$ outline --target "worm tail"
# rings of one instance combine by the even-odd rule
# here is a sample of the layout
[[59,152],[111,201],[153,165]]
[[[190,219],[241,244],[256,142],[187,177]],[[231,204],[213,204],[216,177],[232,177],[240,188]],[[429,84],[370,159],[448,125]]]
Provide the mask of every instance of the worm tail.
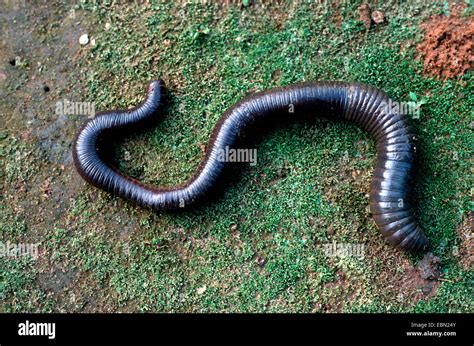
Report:
[[415,142],[416,138],[412,130],[401,113],[397,104],[391,100],[380,90],[364,85],[353,85],[348,88],[347,99],[344,115],[345,119],[354,121],[377,140],[377,163],[374,173],[370,191],[370,208],[377,226],[389,243],[401,249],[414,251],[426,248],[427,240],[413,215],[413,207],[411,198],[413,165],[415,158],[416,149]]

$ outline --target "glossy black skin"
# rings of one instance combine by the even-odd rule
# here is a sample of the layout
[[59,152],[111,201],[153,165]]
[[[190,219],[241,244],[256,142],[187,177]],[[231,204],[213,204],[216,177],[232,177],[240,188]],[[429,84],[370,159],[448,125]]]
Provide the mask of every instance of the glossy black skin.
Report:
[[74,143],[73,156],[77,170],[86,181],[102,189],[142,206],[148,207],[158,211],[175,209],[192,204],[204,196],[216,183],[226,164],[218,160],[216,154],[218,149],[232,148],[238,144],[237,139],[249,125],[272,123],[272,118],[295,117],[304,114],[310,114],[354,122],[376,139],[377,145],[377,163],[370,191],[370,206],[375,222],[389,243],[401,249],[415,251],[427,248],[427,240],[413,216],[413,210],[410,201],[411,181],[415,150],[415,137],[405,118],[394,109],[389,109],[389,99],[384,92],[366,85],[337,82],[323,82],[294,85],[282,88],[273,89],[248,96],[227,110],[216,125],[209,141],[205,156],[195,174],[184,184],[171,188],[163,188],[148,186],[122,174],[101,159],[97,151],[99,139],[106,134],[113,134],[122,130],[134,130],[156,116],[160,103],[163,83],[160,79],[150,82],[146,99],[142,104],[130,110],[105,112],[88,121],[79,133]]

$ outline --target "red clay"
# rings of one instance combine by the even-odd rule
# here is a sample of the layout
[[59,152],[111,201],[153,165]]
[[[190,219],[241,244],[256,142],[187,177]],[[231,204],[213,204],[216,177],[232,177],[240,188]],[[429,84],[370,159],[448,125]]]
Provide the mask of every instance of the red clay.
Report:
[[425,30],[425,35],[423,41],[416,47],[424,62],[424,72],[435,76],[442,79],[449,79],[463,74],[474,67],[473,45],[474,33],[474,21],[472,16],[463,18],[461,15],[463,7],[458,5],[452,7],[448,16],[443,15],[433,17],[422,25]]

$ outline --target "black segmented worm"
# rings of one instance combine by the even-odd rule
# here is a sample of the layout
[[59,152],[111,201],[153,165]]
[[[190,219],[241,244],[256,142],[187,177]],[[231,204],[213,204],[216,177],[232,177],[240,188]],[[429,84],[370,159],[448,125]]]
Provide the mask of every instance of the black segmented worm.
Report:
[[[99,153],[99,139],[107,133],[114,133],[119,130],[132,130],[153,118],[159,108],[163,81],[155,80],[150,83],[146,100],[132,110],[105,112],[88,121],[79,133],[74,144],[73,157],[77,170],[86,181],[102,189],[142,206],[149,207],[155,210],[167,210],[189,205],[205,195],[215,183],[227,163],[217,157],[219,151],[235,147],[239,136],[249,124],[259,121],[273,122],[270,117],[293,116],[310,112],[329,118],[353,121],[377,140],[377,161],[370,193],[370,208],[376,224],[389,243],[401,249],[415,251],[426,248],[427,240],[413,216],[413,210],[410,200],[411,180],[415,150],[415,138],[403,115],[394,107],[388,106],[395,104],[381,90],[362,84],[352,84],[340,82],[323,82],[294,85],[262,92],[246,97],[226,111],[214,128],[203,160],[194,175],[184,184],[170,188],[159,188],[145,185],[130,177],[123,175],[116,169],[103,161]],[[289,112],[290,106],[294,112]]]

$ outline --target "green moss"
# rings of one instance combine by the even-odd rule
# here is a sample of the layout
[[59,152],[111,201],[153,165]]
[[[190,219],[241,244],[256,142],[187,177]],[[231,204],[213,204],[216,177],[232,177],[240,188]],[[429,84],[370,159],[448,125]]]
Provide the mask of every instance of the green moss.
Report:
[[[140,103],[147,81],[158,76],[168,84],[161,122],[147,133],[128,137],[117,145],[116,158],[121,170],[148,183],[169,186],[181,183],[192,175],[202,156],[200,147],[206,143],[214,125],[225,110],[248,92],[303,81],[330,80],[358,81],[379,87],[397,100],[410,101],[410,92],[426,99],[420,119],[410,119],[419,136],[420,166],[416,179],[417,215],[436,253],[459,280],[441,283],[434,298],[423,302],[401,301],[384,291],[389,279],[377,280],[381,272],[395,273],[393,259],[406,255],[413,265],[415,259],[384,245],[367,209],[370,177],[375,160],[374,141],[351,124],[317,121],[312,124],[295,124],[271,131],[255,143],[258,153],[258,163],[255,167],[241,166],[231,171],[225,188],[211,201],[191,210],[173,214],[154,214],[94,189],[84,188],[69,206],[66,218],[69,232],[53,235],[47,246],[58,256],[48,260],[65,261],[82,273],[92,274],[87,282],[80,283],[79,292],[104,292],[99,299],[110,308],[144,311],[353,311],[381,312],[410,311],[472,311],[472,300],[466,299],[470,274],[459,266],[449,249],[460,242],[457,228],[470,209],[469,159],[473,140],[469,126],[474,99],[472,74],[449,81],[439,81],[423,75],[414,47],[421,34],[419,23],[430,14],[439,12],[443,4],[388,2],[380,6],[389,22],[367,32],[356,14],[360,1],[349,1],[336,8],[313,4],[285,5],[281,8],[269,8],[189,4],[176,7],[172,3],[125,7],[117,4],[81,4],[78,8],[93,17],[92,35],[97,43],[81,60],[87,72],[87,97],[96,101],[96,109],[123,108]],[[364,244],[371,252],[362,260],[340,260],[326,257],[321,250],[321,244],[332,241]],[[32,281],[19,281],[15,289],[20,291]],[[339,26],[335,17],[336,9],[343,19]],[[11,296],[13,288],[4,289],[4,297]],[[7,287],[16,284],[10,274]],[[257,264],[257,258],[264,258],[264,266]]]

